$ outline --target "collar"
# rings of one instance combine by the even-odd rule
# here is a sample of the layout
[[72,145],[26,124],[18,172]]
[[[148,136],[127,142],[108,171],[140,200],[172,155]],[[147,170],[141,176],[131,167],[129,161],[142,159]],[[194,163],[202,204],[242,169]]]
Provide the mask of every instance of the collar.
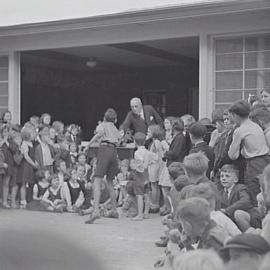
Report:
[[206,144],[206,142],[202,140],[202,141],[197,142],[196,141],[195,146],[202,145]]
[[137,147],[138,151],[140,149],[144,150],[145,148],[146,150],[145,146],[139,146]]
[[266,134],[270,132],[270,126],[268,127],[264,130],[264,134]]
[[224,189],[227,190],[229,194],[230,194],[235,185],[234,183],[230,188]]

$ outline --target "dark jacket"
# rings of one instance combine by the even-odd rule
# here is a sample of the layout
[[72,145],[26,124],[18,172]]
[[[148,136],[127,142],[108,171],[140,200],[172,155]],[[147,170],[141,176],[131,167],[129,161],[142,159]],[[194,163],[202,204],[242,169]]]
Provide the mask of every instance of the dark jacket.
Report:
[[120,129],[124,130],[125,132],[128,128],[129,129],[134,131],[134,133],[139,132],[143,132],[141,133],[147,134],[148,126],[151,125],[157,124],[163,126],[163,121],[159,114],[156,111],[151,105],[145,105],[144,107],[143,105],[144,119],[145,117],[144,121],[139,115],[133,113],[132,111],[128,112],[128,113],[124,121],[120,127]]
[[253,207],[251,197],[248,190],[246,186],[242,184],[236,184],[233,188],[230,194],[229,199],[228,197],[224,190],[221,191],[221,208],[225,209],[226,214],[231,218],[233,219],[234,217],[234,212],[237,210],[250,211]]
[[201,151],[202,152],[205,154],[209,161],[208,164],[208,169],[206,173],[206,175],[209,179],[210,178],[210,174],[213,169],[214,165],[214,153],[213,151],[206,142],[200,142],[202,143],[198,143],[195,147],[194,145],[190,151],[190,155],[192,153],[197,153]]
[[170,145],[170,146],[169,150],[165,152],[164,157],[164,158],[168,160],[167,164],[168,166],[173,162],[182,162],[184,158],[187,154],[188,152],[188,146],[186,142],[186,138],[182,133],[178,133],[173,139]]

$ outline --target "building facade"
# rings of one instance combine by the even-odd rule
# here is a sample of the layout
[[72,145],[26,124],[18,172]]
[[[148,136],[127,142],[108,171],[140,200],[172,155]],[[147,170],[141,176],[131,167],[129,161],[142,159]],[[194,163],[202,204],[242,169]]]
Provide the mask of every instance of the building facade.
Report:
[[198,37],[199,43],[199,80],[198,105],[199,117],[209,117],[214,108],[227,107],[233,102],[239,99],[246,99],[249,94],[256,94],[263,89],[270,88],[270,1],[262,0],[215,1],[187,0],[185,1],[173,1],[154,3],[150,6],[132,9],[127,6],[122,6],[122,9],[112,11],[108,14],[102,14],[101,11],[91,15],[74,18],[48,18],[46,22],[46,17],[41,21],[24,21],[12,22],[8,25],[1,25],[0,30],[0,110],[11,109],[15,123],[21,121],[21,54],[28,51],[47,50],[58,48],[70,48],[74,47],[139,42],[179,38]]

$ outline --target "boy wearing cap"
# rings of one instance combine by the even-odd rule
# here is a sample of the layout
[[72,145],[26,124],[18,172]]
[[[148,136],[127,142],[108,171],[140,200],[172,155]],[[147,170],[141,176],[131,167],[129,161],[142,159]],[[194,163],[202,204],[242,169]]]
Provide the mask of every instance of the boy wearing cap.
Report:
[[243,233],[235,236],[228,240],[225,245],[221,250],[222,251],[226,253],[227,251],[229,256],[230,261],[235,261],[251,259],[256,261],[257,265],[259,265],[264,255],[270,251],[270,246],[269,244],[262,236],[254,234],[247,233]]
[[246,186],[242,184],[238,184],[238,180],[239,170],[235,166],[230,164],[226,164],[221,168],[220,177],[220,181],[223,188],[221,191],[221,211],[222,211],[233,220],[234,220],[239,227],[241,231],[245,231],[251,226],[257,228],[261,226],[261,218],[260,214],[257,209],[253,207],[252,200],[251,196]]
[[206,174],[207,177],[210,178],[210,174],[213,169],[214,163],[214,153],[213,151],[204,140],[204,137],[207,131],[206,127],[202,124],[200,122],[196,122],[190,126],[190,135],[191,141],[193,145],[192,149],[190,150],[190,154],[193,153],[203,152],[209,160],[208,164],[208,168]]

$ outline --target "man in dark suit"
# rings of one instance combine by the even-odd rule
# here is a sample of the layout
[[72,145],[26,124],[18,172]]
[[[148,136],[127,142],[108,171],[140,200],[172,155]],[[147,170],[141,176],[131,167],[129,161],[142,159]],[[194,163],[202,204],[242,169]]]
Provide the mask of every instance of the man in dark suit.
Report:
[[147,134],[148,126],[156,124],[163,126],[163,121],[159,114],[156,111],[151,105],[142,105],[142,103],[140,99],[136,97],[131,99],[130,104],[131,110],[127,115],[124,121],[120,127],[120,130],[126,132],[127,128],[135,132],[133,133],[141,132],[145,134]]

